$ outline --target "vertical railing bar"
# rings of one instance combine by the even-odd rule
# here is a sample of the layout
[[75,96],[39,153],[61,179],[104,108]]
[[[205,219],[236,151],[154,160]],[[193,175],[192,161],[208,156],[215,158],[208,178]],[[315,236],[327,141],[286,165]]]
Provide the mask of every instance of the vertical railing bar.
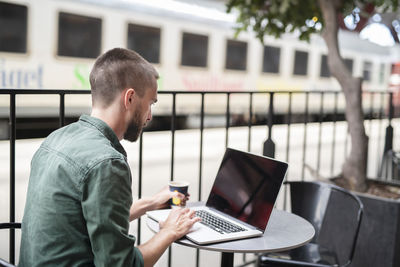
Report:
[[274,109],[273,104],[274,100],[274,93],[272,92],[270,92],[269,110],[268,115],[268,130],[269,128],[268,135],[268,139],[272,140],[272,133]]
[[[15,155],[16,133],[16,97],[15,93],[10,93],[10,122],[9,120],[10,126],[10,223],[15,222]],[[10,247],[9,250],[9,259],[12,264],[15,264],[15,229],[10,229],[9,242]]]
[[348,158],[347,157],[348,146],[349,132],[349,128],[347,122],[345,125],[346,130],[346,134],[344,148],[344,159]]
[[[292,92],[289,92],[288,107],[288,114],[287,129],[286,148],[286,162],[289,162],[290,144],[290,135],[291,125],[292,107]],[[284,202],[283,204],[284,210],[287,210],[287,186],[285,186],[284,189]],[[286,178],[287,180],[287,177]]]
[[229,132],[230,120],[230,92],[227,93],[227,97],[226,114],[226,130],[225,143],[225,147],[228,147]]
[[318,141],[317,160],[317,175],[319,175],[320,168],[321,154],[321,146],[322,130],[323,114],[323,110],[324,94],[322,91],[320,94],[320,102],[319,121],[319,128]]
[[305,93],[306,99],[304,115],[304,132],[303,145],[302,166],[302,171],[301,180],[304,181],[305,168],[306,158],[306,154],[307,136],[307,132],[308,114],[309,96],[309,92],[307,92]]
[[[368,132],[369,140],[373,139],[372,138],[372,128],[373,112],[373,106],[374,94],[375,96],[374,92],[370,92],[370,109],[369,128],[369,134]],[[367,161],[367,168],[366,172],[368,176],[368,169],[372,168],[369,165]],[[369,146],[368,146],[369,148],[371,147]],[[368,162],[368,159],[367,160]]]
[[59,115],[59,126],[60,128],[64,126],[65,126],[65,93],[62,92],[59,94],[60,98]]
[[[393,129],[392,125],[391,125],[394,113],[393,98],[393,92],[389,92],[388,111],[388,124],[385,130],[384,147],[382,155],[382,163],[383,165],[383,160],[386,156],[387,154],[388,158],[387,161],[392,161],[391,151],[393,148]],[[387,163],[386,165],[387,169],[386,173],[387,179],[385,180],[393,179],[393,175],[394,171],[393,165]],[[388,169],[390,169],[392,174],[390,176]]]
[[[139,145],[139,157],[138,170],[139,168],[138,177],[138,199],[141,199],[142,195],[142,175],[143,157],[143,131],[140,136]],[[138,230],[137,229],[138,234],[138,245],[142,244],[141,243],[141,220],[139,216],[138,221],[138,226],[137,224]]]
[[176,110],[176,93],[172,93],[173,95],[172,115],[171,122],[171,166],[170,181],[173,181],[174,179],[174,157],[175,153],[174,149],[175,143],[175,128]]
[[[174,160],[175,150],[174,152],[175,146],[175,129],[176,109],[176,94],[177,93],[173,92],[173,102],[172,109],[171,128],[171,172],[170,181],[173,181],[174,179]],[[171,246],[168,250],[168,267],[172,266],[171,265],[172,253],[172,248]]]
[[[201,201],[202,191],[202,176],[203,156],[203,143],[204,123],[204,101],[205,93],[201,92],[201,101],[200,120],[200,146],[199,165],[199,180],[198,197],[198,201]],[[196,248],[196,267],[199,267],[200,261],[200,250]]]
[[203,143],[204,123],[204,104],[205,94],[203,93],[201,93],[201,108],[200,113],[201,111],[200,124],[200,149],[199,168],[199,184],[198,197],[198,201],[201,201],[202,187],[202,175],[203,155]]
[[384,168],[385,166],[385,175],[384,180],[387,181],[389,180],[389,168],[390,164],[385,164]]
[[373,102],[375,93],[373,92],[371,92],[370,95],[370,111],[369,128],[369,137],[371,137],[372,132],[372,128],[373,112]]
[[248,147],[247,149],[250,153],[251,149],[251,130],[252,126],[253,110],[253,94],[251,91],[249,97],[250,97],[249,102],[249,112],[248,129]]
[[[347,158],[348,144],[349,134],[349,130],[348,123],[345,124],[346,132],[345,140],[344,149],[344,155],[343,159],[346,159]],[[346,112],[345,110],[344,112]]]
[[266,141],[264,142],[263,147],[263,155],[266,156],[270,157],[275,158],[275,144],[272,139],[272,131],[274,115],[274,92],[269,92],[269,102],[268,121],[268,137]]
[[[393,92],[390,92],[389,95],[389,101],[388,118],[388,127],[390,127],[392,128],[391,124],[394,116],[393,96]],[[389,151],[387,150],[392,150],[392,139],[387,139],[388,137],[386,134],[385,143],[385,152]]]
[[338,103],[338,92],[334,92],[334,108],[332,122],[333,120],[333,128],[332,139],[331,158],[331,169],[330,174],[331,172],[331,177],[333,177],[333,175],[335,164],[335,159],[336,133],[336,128]]
[[288,117],[287,126],[288,130],[287,130],[286,154],[286,162],[290,161],[289,160],[289,156],[290,136],[291,120],[292,110],[292,92],[289,92],[288,109]]
[[[251,136],[252,118],[252,98],[253,94],[251,91],[249,94],[249,117],[247,126],[248,128],[248,136],[247,151],[250,152],[251,148]],[[247,261],[246,257],[246,253],[243,253],[242,256],[242,261],[245,263]]]
[[[381,143],[380,141],[382,137],[381,131],[382,123],[383,113],[383,109],[385,93],[380,93],[380,106],[378,116],[379,121],[378,124],[378,135],[377,150],[379,154],[381,150]],[[377,167],[378,171],[380,167],[380,162],[381,161],[377,160]]]
[[[253,92],[250,92],[249,95],[249,111],[248,128],[248,136],[247,151],[250,152],[251,150],[251,134],[252,120],[253,112],[252,114],[253,100]],[[242,254],[242,259],[243,263],[246,263],[247,260],[246,257],[247,254],[245,253]]]

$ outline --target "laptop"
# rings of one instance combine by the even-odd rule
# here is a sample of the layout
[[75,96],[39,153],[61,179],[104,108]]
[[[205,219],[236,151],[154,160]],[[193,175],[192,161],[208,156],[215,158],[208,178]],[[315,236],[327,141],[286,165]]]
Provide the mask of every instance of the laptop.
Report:
[[[202,206],[191,207],[191,209],[196,211],[196,215],[202,218],[202,222],[197,222],[186,236],[190,240],[198,244],[207,244],[221,242],[231,240],[248,238],[263,235],[288,168],[288,164],[274,159],[230,148],[227,148],[224,155],[206,204]],[[170,209],[150,211],[146,213],[148,217],[158,222],[166,220],[170,211]]]

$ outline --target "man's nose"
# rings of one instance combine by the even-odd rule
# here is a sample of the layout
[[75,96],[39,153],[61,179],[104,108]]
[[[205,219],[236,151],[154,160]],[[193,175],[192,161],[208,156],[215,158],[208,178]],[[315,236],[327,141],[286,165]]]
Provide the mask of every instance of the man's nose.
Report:
[[148,114],[147,119],[147,121],[150,121],[152,118],[152,113],[151,110]]

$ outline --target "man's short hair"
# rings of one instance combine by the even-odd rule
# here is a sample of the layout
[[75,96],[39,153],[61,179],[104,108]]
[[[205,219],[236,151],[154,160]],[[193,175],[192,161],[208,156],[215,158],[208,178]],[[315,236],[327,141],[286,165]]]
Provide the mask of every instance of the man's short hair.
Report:
[[156,87],[154,79],[158,79],[158,73],[152,65],[134,51],[122,48],[114,48],[101,55],[97,58],[90,74],[90,81],[93,106],[100,106],[104,108],[109,106],[114,100],[118,93],[127,88],[133,88],[137,94],[141,97],[144,95],[146,89]]

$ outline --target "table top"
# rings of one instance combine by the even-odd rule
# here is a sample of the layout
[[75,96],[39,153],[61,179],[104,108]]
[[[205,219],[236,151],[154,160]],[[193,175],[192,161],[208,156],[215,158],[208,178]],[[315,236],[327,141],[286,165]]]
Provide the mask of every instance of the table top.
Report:
[[[309,222],[297,215],[284,211],[274,209],[270,217],[266,230],[262,236],[245,239],[224,242],[212,244],[202,245],[197,244],[185,238],[175,241],[177,243],[186,246],[208,250],[224,252],[251,253],[275,252],[287,250],[301,246],[309,242],[313,238],[315,231],[313,227]],[[157,232],[159,231],[159,226],[157,222],[152,219],[147,217],[146,222],[148,226],[152,231]]]

